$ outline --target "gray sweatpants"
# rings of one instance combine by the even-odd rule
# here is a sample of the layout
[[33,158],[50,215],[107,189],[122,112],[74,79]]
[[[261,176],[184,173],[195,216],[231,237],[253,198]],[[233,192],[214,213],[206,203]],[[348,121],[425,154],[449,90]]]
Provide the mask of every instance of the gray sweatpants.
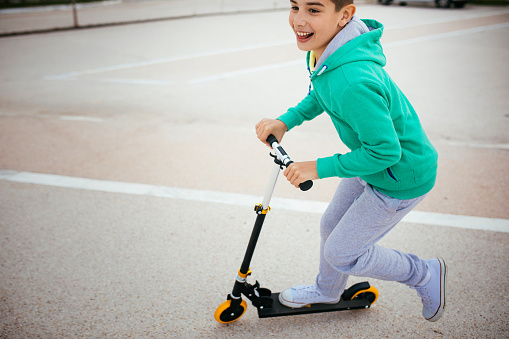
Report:
[[390,197],[378,191],[359,178],[346,178],[341,180],[333,198],[321,219],[320,269],[316,281],[319,292],[328,297],[337,298],[342,294],[346,286],[349,275],[368,277],[377,279],[395,281],[412,286],[419,284],[426,276],[426,263],[414,255],[383,247],[376,244],[386,234],[426,196],[424,195],[415,199],[401,200]]

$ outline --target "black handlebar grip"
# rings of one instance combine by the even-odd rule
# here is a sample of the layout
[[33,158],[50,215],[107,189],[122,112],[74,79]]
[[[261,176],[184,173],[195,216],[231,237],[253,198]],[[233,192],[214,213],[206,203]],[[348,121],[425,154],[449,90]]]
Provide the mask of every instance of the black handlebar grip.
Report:
[[270,134],[267,139],[266,141],[268,142],[271,147],[273,142],[278,142],[278,141],[274,135]]
[[[308,181],[301,183],[299,186],[302,191],[306,191],[310,189],[313,185],[313,181],[312,180],[308,180]],[[266,140],[272,148],[272,143],[274,142],[278,143],[278,141],[274,135],[270,134]],[[286,166],[289,166],[292,162],[291,160]]]
[[308,180],[308,181],[301,183],[299,186],[302,191],[306,191],[310,189],[313,185],[313,181],[312,180]]

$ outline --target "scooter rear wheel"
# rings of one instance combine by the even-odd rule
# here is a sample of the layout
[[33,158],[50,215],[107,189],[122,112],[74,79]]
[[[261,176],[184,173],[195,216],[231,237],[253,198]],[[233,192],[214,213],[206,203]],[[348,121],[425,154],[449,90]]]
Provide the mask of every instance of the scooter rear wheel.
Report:
[[237,308],[233,309],[231,307],[231,300],[227,300],[220,305],[216,310],[214,316],[216,320],[220,323],[230,323],[240,318],[244,314],[247,309],[247,304],[245,300],[242,300],[241,304]]
[[362,298],[367,298],[370,302],[372,304],[378,299],[379,293],[377,289],[375,287],[371,286],[367,289],[361,290],[355,293],[351,299],[359,298],[364,297]]

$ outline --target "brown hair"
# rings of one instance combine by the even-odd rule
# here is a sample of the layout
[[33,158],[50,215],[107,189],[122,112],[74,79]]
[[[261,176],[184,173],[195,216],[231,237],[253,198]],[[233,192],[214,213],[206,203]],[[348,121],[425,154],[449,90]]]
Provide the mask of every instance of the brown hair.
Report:
[[344,6],[351,4],[353,4],[354,1],[352,0],[331,0],[335,5],[335,9],[336,11],[340,11]]

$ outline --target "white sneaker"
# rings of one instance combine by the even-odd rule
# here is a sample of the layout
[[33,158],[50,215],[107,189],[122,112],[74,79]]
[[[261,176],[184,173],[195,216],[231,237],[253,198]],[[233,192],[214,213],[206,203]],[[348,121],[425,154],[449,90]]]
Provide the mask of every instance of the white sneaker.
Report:
[[288,307],[296,308],[300,308],[308,305],[318,303],[331,304],[335,304],[339,302],[340,298],[335,299],[324,296],[317,291],[316,285],[300,285],[287,289],[280,293],[279,298],[280,303]]
[[446,281],[447,267],[443,258],[436,258],[426,261],[427,268],[431,275],[430,281],[425,285],[421,287],[411,287],[417,290],[418,295],[421,297],[423,305],[423,309],[422,313],[425,319],[433,322],[439,319],[444,311],[446,303]]

